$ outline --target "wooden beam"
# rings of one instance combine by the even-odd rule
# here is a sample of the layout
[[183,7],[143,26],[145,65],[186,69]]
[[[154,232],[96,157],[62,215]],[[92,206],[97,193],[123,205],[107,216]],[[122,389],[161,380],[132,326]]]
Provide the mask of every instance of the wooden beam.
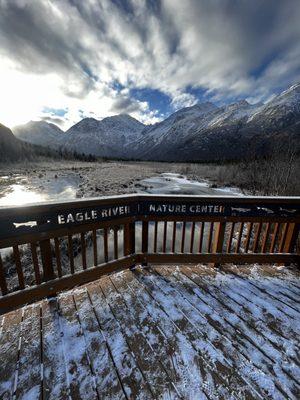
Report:
[[0,314],[3,314],[14,308],[28,303],[37,301],[46,297],[55,295],[64,290],[93,281],[104,275],[121,270],[123,270],[131,266],[135,261],[135,256],[128,256],[103,264],[99,265],[94,268],[92,268],[59,278],[43,283],[39,285],[15,292],[9,294],[0,298]]

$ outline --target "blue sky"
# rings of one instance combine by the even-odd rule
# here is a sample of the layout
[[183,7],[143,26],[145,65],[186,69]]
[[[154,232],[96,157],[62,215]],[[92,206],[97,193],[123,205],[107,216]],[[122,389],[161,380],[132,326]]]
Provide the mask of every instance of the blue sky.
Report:
[[300,0],[84,0],[0,0],[0,82],[2,101],[0,112],[0,121],[10,127],[32,120],[44,120],[55,123],[66,129],[84,117],[102,118],[120,113],[128,113],[144,123],[155,123],[182,107],[190,106],[198,102],[211,101],[219,105],[230,103],[244,98],[251,102],[267,101],[275,94],[300,80]]

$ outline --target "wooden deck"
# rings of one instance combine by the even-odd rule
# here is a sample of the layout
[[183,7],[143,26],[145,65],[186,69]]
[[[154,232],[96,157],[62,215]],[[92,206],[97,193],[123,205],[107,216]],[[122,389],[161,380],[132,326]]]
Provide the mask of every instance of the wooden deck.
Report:
[[300,273],[274,267],[260,267],[248,269],[240,267],[219,271],[204,266],[180,267],[151,266],[144,269],[140,267],[106,277],[85,286],[63,293],[56,298],[45,300],[16,310],[0,317],[0,399],[7,399],[150,399],[300,399]]

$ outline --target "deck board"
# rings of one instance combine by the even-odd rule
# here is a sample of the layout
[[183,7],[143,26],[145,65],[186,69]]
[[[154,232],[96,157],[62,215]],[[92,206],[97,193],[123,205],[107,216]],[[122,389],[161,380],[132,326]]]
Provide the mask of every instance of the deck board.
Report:
[[[160,287],[164,284],[160,281],[158,286],[153,282],[151,275],[140,270],[134,272],[136,277],[145,285],[145,290],[151,291],[152,296],[156,299],[169,317],[186,337],[192,345],[197,351],[200,358],[199,364],[203,382],[205,382],[205,392],[208,397],[215,397],[218,393],[218,398],[229,398],[231,394],[235,394],[238,398],[241,394],[242,389],[245,385],[245,395],[249,396],[250,389],[241,381],[237,384],[236,380],[239,380],[239,375],[235,374],[232,367],[224,357],[222,353],[203,337],[202,333],[193,322],[187,313],[187,309],[182,309],[176,304],[180,301],[178,296],[173,297],[174,292],[163,291]],[[230,376],[230,382],[227,380]]]
[[41,382],[41,358],[40,315],[40,304],[35,305],[27,307],[24,312],[20,335],[21,339],[19,359],[18,375],[16,382],[16,399],[22,399],[25,393],[30,393],[28,397],[31,398],[40,398],[42,389],[40,382]]
[[128,309],[126,311],[124,302],[119,294],[115,290],[108,278],[103,278],[100,285],[115,317],[119,321],[123,333],[135,357],[144,376],[146,377],[155,399],[159,396],[163,389],[167,397],[177,399],[178,396],[165,368],[162,361],[153,350],[142,331],[136,324],[135,320]]
[[87,355],[86,346],[83,333],[78,319],[72,295],[64,295],[60,297],[59,306],[59,315],[65,359],[67,374],[67,381],[69,382],[70,394],[72,399],[81,399],[92,400],[97,398],[95,381],[95,377],[90,367],[89,359]]
[[[203,291],[203,280],[201,280],[201,287],[194,286],[191,282],[184,278],[180,273],[182,280],[177,282],[177,286],[197,309],[212,324],[210,325],[220,332],[223,332],[223,336],[228,339],[227,343],[218,339],[222,346],[226,343],[226,347],[223,351],[230,357],[234,357],[234,364],[239,366],[240,371],[244,371],[253,385],[259,386],[259,390],[263,392],[265,396],[278,396],[278,398],[283,398],[279,393],[291,395],[291,390],[285,389],[286,375],[281,366],[269,357],[269,353],[273,354],[276,350],[247,325],[240,317],[239,311],[236,307],[232,312],[228,306],[228,298],[223,296],[218,299],[214,290],[213,296],[207,291]],[[295,388],[296,383],[292,382],[291,386],[294,391],[298,393],[297,387]],[[277,350],[277,356],[283,356]],[[234,344],[231,350],[229,343]],[[204,323],[203,329],[207,329]],[[211,329],[207,331],[211,335]],[[226,305],[224,302],[224,298],[226,298]],[[245,358],[241,359],[242,354]],[[279,385],[280,381],[283,384]]]
[[239,268],[226,266],[221,270],[200,266],[157,266],[141,267],[104,277],[94,282],[0,316],[0,399],[9,399],[156,399],[300,399],[300,279],[300,273],[286,268],[267,267]]
[[100,398],[102,397],[106,399],[126,399],[120,380],[114,366],[113,360],[110,354],[108,345],[100,328],[92,307],[91,302],[85,289],[83,292],[78,291],[74,294],[74,298],[84,336],[85,336],[87,350],[90,360],[95,379],[97,389]]
[[23,309],[16,310],[18,311],[7,313],[3,318],[3,324],[0,339],[0,399],[11,399],[15,390],[15,383],[17,372],[19,356],[20,334],[21,326],[23,315]]
[[129,296],[138,300],[138,301],[160,330],[167,338],[172,349],[171,351],[173,363],[177,368],[177,377],[176,384],[180,391],[186,394],[183,398],[187,398],[192,391],[198,399],[208,399],[203,389],[203,382],[201,370],[201,365],[197,350],[193,348],[191,344],[172,320],[168,316],[168,315],[143,287],[134,277],[132,273],[127,270],[122,276],[118,276],[119,279],[124,279],[130,292]]
[[114,317],[99,285],[96,284],[89,286],[88,291],[91,297],[95,312],[99,320],[99,323],[103,331],[110,348],[116,367],[119,372],[125,392],[128,398],[132,397],[140,399],[152,399],[153,397],[151,390],[148,383],[145,379],[127,342],[120,327],[119,323]]
[[56,299],[44,300],[41,305],[42,313],[42,352],[43,366],[42,370],[43,380],[43,398],[49,400],[61,399],[68,398],[69,394],[69,388],[67,378],[67,373],[65,365],[65,359],[61,333],[58,312],[58,305]]

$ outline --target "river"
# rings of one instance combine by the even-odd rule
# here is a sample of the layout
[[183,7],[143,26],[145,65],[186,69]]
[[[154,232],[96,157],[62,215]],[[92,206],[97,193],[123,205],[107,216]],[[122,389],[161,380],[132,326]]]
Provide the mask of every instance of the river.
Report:
[[[71,173],[67,173],[61,177],[55,175],[51,178],[45,179],[35,177],[31,179],[24,175],[0,176],[0,206],[5,206],[24,205],[30,203],[44,202],[54,200],[59,201],[75,199],[78,188],[81,182],[80,178],[76,175]],[[173,173],[161,173],[163,174],[142,180],[136,183],[136,189],[138,193],[162,194],[203,195],[240,195],[241,193],[238,189],[232,188],[212,188],[209,182],[190,180],[186,177],[182,175]]]

